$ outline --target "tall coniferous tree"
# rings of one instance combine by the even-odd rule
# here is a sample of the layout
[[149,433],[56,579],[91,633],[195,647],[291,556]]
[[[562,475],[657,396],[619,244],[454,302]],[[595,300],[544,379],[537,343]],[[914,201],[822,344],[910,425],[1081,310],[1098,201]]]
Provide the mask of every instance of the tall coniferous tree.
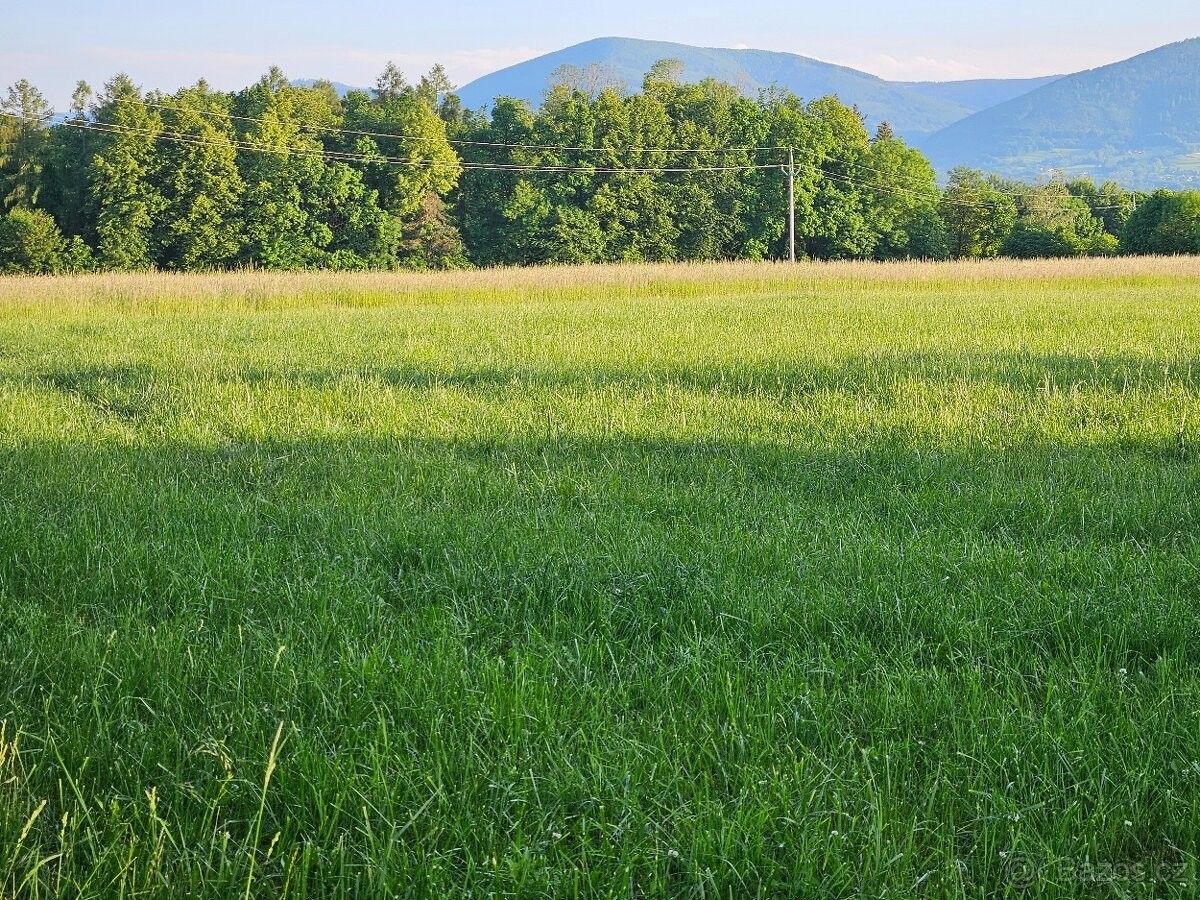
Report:
[[451,87],[443,72],[437,68],[422,79],[419,88],[410,87],[395,65],[390,63],[371,94],[353,91],[345,100],[345,123],[349,132],[342,143],[345,150],[368,158],[360,167],[365,184],[377,194],[379,206],[394,220],[387,232],[397,237],[390,247],[379,247],[379,254],[391,257],[394,264],[410,268],[444,268],[462,264],[465,258],[460,236],[447,217],[444,199],[456,186],[462,171],[459,157],[448,141],[447,124],[439,114],[439,100]]
[[101,146],[98,133],[89,129],[89,112],[94,94],[87,82],[79,81],[73,93],[70,114],[64,125],[53,128],[46,150],[46,162],[43,174],[43,189],[38,203],[53,215],[65,235],[79,237],[93,246],[96,242],[96,203],[90,183],[92,159]]
[[28,81],[23,79],[8,88],[6,96],[0,100],[0,209],[33,208],[37,203],[42,184],[45,146],[49,137],[49,105],[42,94]]

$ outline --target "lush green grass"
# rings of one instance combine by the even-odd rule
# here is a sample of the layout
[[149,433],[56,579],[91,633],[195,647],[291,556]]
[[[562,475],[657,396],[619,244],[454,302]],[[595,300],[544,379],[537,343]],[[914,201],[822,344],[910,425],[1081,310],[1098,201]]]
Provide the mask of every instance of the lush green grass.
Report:
[[636,269],[403,278],[142,277],[0,283],[0,895],[25,897],[880,896],[1195,896],[1200,791],[1200,262],[1160,262],[1037,266]]

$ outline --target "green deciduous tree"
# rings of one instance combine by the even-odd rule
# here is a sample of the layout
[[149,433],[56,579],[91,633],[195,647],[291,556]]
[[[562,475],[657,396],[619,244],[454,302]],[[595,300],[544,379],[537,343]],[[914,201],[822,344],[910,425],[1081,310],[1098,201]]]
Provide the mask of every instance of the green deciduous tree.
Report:
[[1130,253],[1171,255],[1200,253],[1200,191],[1175,192],[1157,191],[1142,202],[1130,216],[1123,232],[1122,247]]
[[1111,252],[1116,240],[1106,233],[1103,221],[1095,216],[1087,200],[1075,194],[1062,181],[1053,181],[1048,184],[1034,187],[1012,184],[1007,187],[1016,200],[1018,217],[1002,248],[1004,255],[1022,258],[1044,257],[1064,257]]
[[243,242],[240,215],[244,185],[238,169],[234,125],[229,115],[230,97],[214,92],[202,81],[196,87],[180,90],[164,103],[163,118],[164,136],[175,136],[160,147],[160,191],[166,205],[155,226],[156,261],[164,267],[187,270],[215,268],[230,265],[238,256]]
[[316,211],[327,204],[325,148],[319,137],[321,129],[340,126],[340,107],[323,90],[292,87],[279,69],[273,68],[258,82],[235,97],[234,108],[240,127],[239,138],[246,150],[238,155],[239,171],[245,186],[242,204],[243,241],[240,261],[270,269],[292,269],[321,266],[333,235]]
[[911,258],[935,261],[950,259],[951,252],[950,235],[947,226],[936,206],[923,206],[915,209],[906,227],[907,243],[907,253]]
[[313,261],[315,265],[344,269],[394,268],[396,262],[396,250],[401,241],[402,233],[399,221],[380,206],[377,192],[365,184],[361,173],[350,165],[338,162],[327,165],[315,190],[307,199],[307,213],[314,226],[315,242],[324,252]]
[[1017,218],[1016,204],[1012,197],[1001,190],[981,172],[965,168],[957,168],[951,172],[949,182],[937,208],[946,228],[949,253],[953,258],[986,258],[998,255]]
[[819,136],[808,149],[821,171],[813,203],[814,215],[811,229],[806,230],[805,243],[809,255],[821,259],[868,258],[873,255],[880,236],[872,225],[873,214],[872,205],[879,200],[872,183],[870,138],[860,114],[830,96],[811,102],[806,109],[819,128]]
[[17,207],[0,218],[0,273],[11,274],[52,274],[62,271],[64,264],[64,255],[69,247],[53,218],[47,212]]
[[152,266],[152,234],[157,218],[167,204],[155,183],[162,158],[158,140],[162,131],[162,121],[158,112],[145,103],[140,91],[127,75],[118,75],[107,84],[95,112],[96,121],[111,130],[101,134],[97,151],[91,162],[91,186],[97,209],[96,229],[101,264],[108,268],[123,270],[143,269]]
[[861,178],[872,187],[865,195],[868,225],[876,234],[873,256],[878,259],[921,258],[941,258],[944,245],[944,222],[938,234],[937,207],[940,196],[935,173],[931,164],[920,152],[909,147],[895,136],[885,122],[879,128],[864,161]]
[[1075,179],[1067,183],[1067,189],[1073,195],[1083,200],[1102,223],[1106,233],[1119,238],[1136,204],[1136,195],[1112,181],[1105,182],[1098,187],[1089,179]]

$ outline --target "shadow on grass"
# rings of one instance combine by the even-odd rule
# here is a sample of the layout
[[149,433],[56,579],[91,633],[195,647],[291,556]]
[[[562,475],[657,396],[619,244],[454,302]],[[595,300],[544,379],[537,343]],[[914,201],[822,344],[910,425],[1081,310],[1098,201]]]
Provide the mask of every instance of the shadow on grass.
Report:
[[[954,841],[1010,846],[1007,822],[1020,803],[1021,829],[1068,856],[1068,836],[1093,826],[1081,793],[1101,809],[1139,808],[1152,829],[1171,827],[1176,795],[1192,802],[1193,780],[1180,775],[1170,795],[1196,694],[1198,479],[1196,470],[1158,447],[1028,445],[1012,451],[922,449],[880,442],[829,453],[725,441],[588,440],[437,441],[396,438],[242,443],[229,446],[49,446],[0,451],[0,665],[9,713],[48,745],[29,808],[67,775],[113,830],[92,843],[128,867],[131,843],[116,800],[160,788],[184,848],[207,838],[209,801],[239,827],[259,813],[261,761],[280,722],[289,723],[286,756],[271,786],[268,828],[286,846],[353,847],[367,871],[412,865],[397,854],[426,847],[485,861],[555,824],[616,806],[618,814],[590,864],[622,888],[654,826],[708,838],[736,827],[755,840],[711,846],[711,859],[751,859],[809,827],[823,848],[834,824],[916,849],[948,868],[967,854]],[[432,808],[421,828],[365,839],[355,812],[369,802],[394,829]],[[934,795],[953,824],[934,837],[914,827]],[[782,765],[809,782],[763,791]],[[52,849],[58,809],[32,837]],[[848,848],[846,885],[856,884],[862,854]],[[236,761],[237,782],[222,782],[225,759]],[[895,846],[877,861],[894,878]],[[935,865],[924,861],[903,879],[909,885]],[[634,860],[616,871],[614,846]],[[445,774],[434,808],[430,781]],[[313,863],[314,879],[338,875]],[[982,790],[1001,800],[981,808]]]
[[1059,391],[1075,388],[1118,392],[1159,390],[1170,385],[1194,389],[1200,379],[1200,368],[1194,359],[1159,361],[1134,356],[1109,354],[1086,357],[1064,354],[985,353],[887,353],[853,357],[836,365],[794,360],[729,367],[703,360],[692,365],[588,369],[552,368],[553,360],[544,366],[516,365],[510,368],[466,366],[438,371],[423,367],[368,367],[354,371],[305,371],[281,373],[247,369],[229,377],[248,384],[285,383],[324,388],[351,380],[374,380],[396,387],[415,389],[452,388],[474,391],[501,391],[525,387],[554,389],[625,388],[633,390],[671,386],[690,391],[794,398],[828,390],[852,393],[877,390],[908,381],[997,385],[1018,392]]
[[1026,642],[1051,654],[1074,652],[1083,633],[1108,634],[1118,646],[1149,660],[1168,647],[1194,656],[1197,615],[1185,602],[1200,589],[1194,558],[1200,533],[1200,472],[1166,445],[1024,446],[1012,450],[919,448],[883,442],[831,452],[722,441],[544,439],[441,441],[399,438],[387,440],[274,441],[218,447],[52,447],[0,452],[0,485],[11,510],[0,529],[0,591],[12,598],[35,598],[99,624],[121,607],[150,623],[202,606],[208,619],[235,624],[247,605],[282,604],[295,616],[300,597],[354,596],[361,603],[385,603],[401,618],[431,610],[489,624],[478,639],[494,650],[533,631],[602,633],[615,642],[669,639],[695,627],[735,631],[747,622],[743,652],[760,652],[788,616],[793,635],[871,642],[890,654],[903,644],[936,646],[943,659],[956,645],[990,655]]
[[[540,365],[517,360],[512,367],[480,366],[471,363],[440,369],[423,365],[289,370],[264,370],[250,366],[214,374],[198,371],[194,377],[250,386],[285,385],[324,390],[350,383],[377,382],[392,387],[415,390],[450,389],[489,393],[526,389],[626,389],[632,391],[673,387],[694,392],[790,399],[825,391],[872,393],[910,382],[999,386],[1020,393],[1079,390],[1095,390],[1120,393],[1158,391],[1169,388],[1195,390],[1200,382],[1200,362],[1190,357],[1155,359],[1121,354],[1073,355],[1064,353],[888,352],[850,357],[834,366],[822,361],[790,360],[732,366],[701,360],[692,365],[611,366],[595,369],[563,367],[551,359]],[[184,383],[189,373],[158,373],[146,364],[48,370],[0,379],[11,384],[43,383],[124,419],[137,418],[140,405],[157,402],[177,384]]]

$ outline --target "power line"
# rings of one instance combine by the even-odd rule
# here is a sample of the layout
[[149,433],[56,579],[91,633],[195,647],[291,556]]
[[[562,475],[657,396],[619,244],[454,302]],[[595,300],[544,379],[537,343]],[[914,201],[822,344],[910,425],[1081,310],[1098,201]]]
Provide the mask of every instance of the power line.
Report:
[[[222,140],[211,140],[198,135],[151,129],[144,129],[113,123],[66,120],[59,124],[66,127],[112,134],[131,133],[183,145],[222,147],[232,146],[235,150],[281,156],[296,155],[320,158],[328,161],[386,165],[413,168],[435,168],[454,165],[441,160],[357,153],[297,146],[267,147],[226,135]],[[749,164],[726,166],[661,167],[656,168],[588,166],[477,162],[461,160],[456,162],[461,170],[566,174],[662,175],[765,171],[783,168],[777,164]],[[792,165],[804,167],[829,180],[894,196],[909,196],[921,199],[935,199],[927,192],[899,186],[864,181],[836,172],[831,172],[816,163],[801,161]],[[941,195],[936,202],[967,208],[996,209],[996,203],[951,198]],[[825,162],[837,162],[892,176],[893,174],[852,162],[826,157]],[[1114,205],[1090,208],[1094,211],[1122,208]],[[693,152],[712,152],[693,148]]]
[[[369,164],[385,164],[400,167],[436,167],[454,165],[440,160],[355,153],[295,146],[269,147],[230,137],[217,141],[190,134],[139,128],[114,123],[65,121],[61,124],[66,127],[110,133],[131,133],[169,142],[216,147],[231,146],[237,150],[278,155],[296,154],[324,158],[328,160]],[[511,171],[531,171],[553,173],[610,174],[678,174],[768,170],[777,168],[777,164],[751,164],[731,166],[664,167],[652,168],[484,163],[456,160],[455,164],[466,170]]]
[[[451,145],[539,151],[632,154],[642,153],[669,154],[794,152],[794,148],[783,146],[757,146],[709,148],[612,148],[477,141],[445,137],[437,138],[350,129],[300,122],[295,126],[316,132],[431,143],[443,140]],[[586,172],[624,173],[634,171],[634,167],[614,167],[600,168],[559,165],[548,166],[489,163],[495,170],[512,171]],[[876,168],[861,162],[822,156],[822,162],[839,164],[924,186],[923,182],[915,177]],[[674,173],[693,171],[707,171],[711,172],[749,170],[755,166],[711,166],[691,168],[656,169],[651,171]],[[241,116],[230,113],[201,110],[203,114],[224,116],[232,120],[262,124],[269,121],[261,117]],[[1029,203],[1029,193],[1018,190],[1005,190],[993,185],[991,191]],[[996,208],[995,203],[952,200],[942,197],[944,202],[977,208]],[[900,196],[904,191],[888,190],[880,185],[862,183],[844,178],[837,179]],[[177,112],[179,107],[151,101],[140,101],[146,106]],[[1087,203],[1094,212],[1121,209],[1121,205],[1097,206]],[[468,164],[463,160],[463,168],[484,168],[483,164]],[[909,191],[910,195],[924,198],[924,192]],[[775,165],[763,165],[756,168],[769,169]],[[822,169],[823,175],[834,176]]]
[[[912,196],[921,199],[932,199],[928,192],[894,185],[886,185],[858,180],[842,174],[828,171],[818,164],[799,162],[792,165],[807,167],[825,178],[855,186],[879,191],[883,193],[901,196]],[[937,202],[969,208],[996,210],[996,204],[982,201],[971,201],[948,197],[935,187],[934,191],[938,194]],[[826,161],[862,168],[892,177],[897,177],[893,173],[830,157],[826,157]],[[1122,207],[1112,206],[1110,207],[1093,207],[1094,210],[1117,209]],[[1048,204],[1043,209],[1051,208]],[[1022,196],[1014,194],[1005,196]]]
[[272,155],[295,155],[317,157],[334,161],[401,165],[415,167],[424,166],[433,167],[449,165],[442,160],[372,155],[289,145],[278,147],[261,146],[252,142],[226,136],[219,140],[209,139],[199,135],[153,129],[148,129],[114,123],[74,121],[63,121],[61,126],[110,134],[132,134],[169,142],[199,146],[228,147],[247,152],[257,152]]
[[[221,141],[206,139],[200,136],[103,122],[84,122],[67,120],[60,124],[67,127],[111,133],[130,133],[170,142],[203,146],[232,146],[243,151],[282,155],[292,153],[337,161],[382,164],[397,166],[437,166],[440,161],[415,158],[353,153],[287,145],[283,147],[263,147],[244,140],[228,137]],[[748,164],[732,166],[711,166],[651,168],[579,166],[459,161],[460,167],[466,170],[601,174],[674,174],[772,170],[780,167],[776,164]],[[888,193],[901,193],[923,197],[919,192],[856,181],[846,176],[828,172],[815,164],[800,162],[823,176],[862,187],[873,188]]]
[[[290,145],[279,147],[266,147],[227,136],[222,140],[206,139],[202,136],[101,122],[85,122],[68,120],[61,123],[65,127],[109,133],[129,133],[183,145],[223,147],[231,146],[236,150],[279,156],[296,155],[319,158],[329,161],[388,165],[396,167],[433,168],[450,165],[440,160],[354,153]],[[711,166],[648,168],[551,165],[458,161],[459,168],[469,171],[529,172],[559,174],[580,174],[655,175],[716,173],[775,170],[781,167],[776,164],[751,164],[732,166]],[[894,185],[890,186],[862,181],[834,172],[830,172],[815,163],[800,162],[795,165],[806,167],[827,179],[895,196],[911,196],[920,199],[934,199],[924,192]],[[995,204],[943,197],[938,201],[961,207],[981,209],[995,209]]]
[[9,112],[4,110],[0,110],[0,116],[4,116],[15,119],[22,122],[31,121],[46,121],[51,119],[56,115],[53,111],[44,115],[35,117],[30,117]]
[[[601,153],[653,153],[660,154],[780,152],[789,148],[781,146],[757,146],[706,148],[614,148],[594,146],[570,146],[524,143],[512,143],[472,140],[439,136],[435,138],[384,132],[349,129],[326,125],[299,122],[294,124],[298,127],[318,132],[427,143],[435,143],[443,141],[452,145],[508,149]],[[262,117],[243,116],[230,113],[201,110],[200,112],[210,115],[218,115],[237,121],[263,123],[270,121]],[[143,105],[170,111],[179,112],[178,106],[148,101],[140,101]]]
[[[916,177],[888,171],[867,165],[857,160],[840,160],[833,157],[826,157],[827,161],[833,162],[882,175],[892,179],[900,179],[910,183],[925,185],[924,181]],[[1030,186],[1024,189],[1004,190],[999,186],[989,183],[988,188],[998,194],[1018,200],[1029,201],[1030,191],[1037,190],[1036,186]],[[1123,208],[1119,205],[1103,206],[1092,206],[1089,202],[1088,206],[1094,210],[1109,210]],[[1128,196],[1133,199],[1136,195],[1131,191],[1123,191]],[[1087,202],[1084,198],[1073,195],[1069,197]]]

